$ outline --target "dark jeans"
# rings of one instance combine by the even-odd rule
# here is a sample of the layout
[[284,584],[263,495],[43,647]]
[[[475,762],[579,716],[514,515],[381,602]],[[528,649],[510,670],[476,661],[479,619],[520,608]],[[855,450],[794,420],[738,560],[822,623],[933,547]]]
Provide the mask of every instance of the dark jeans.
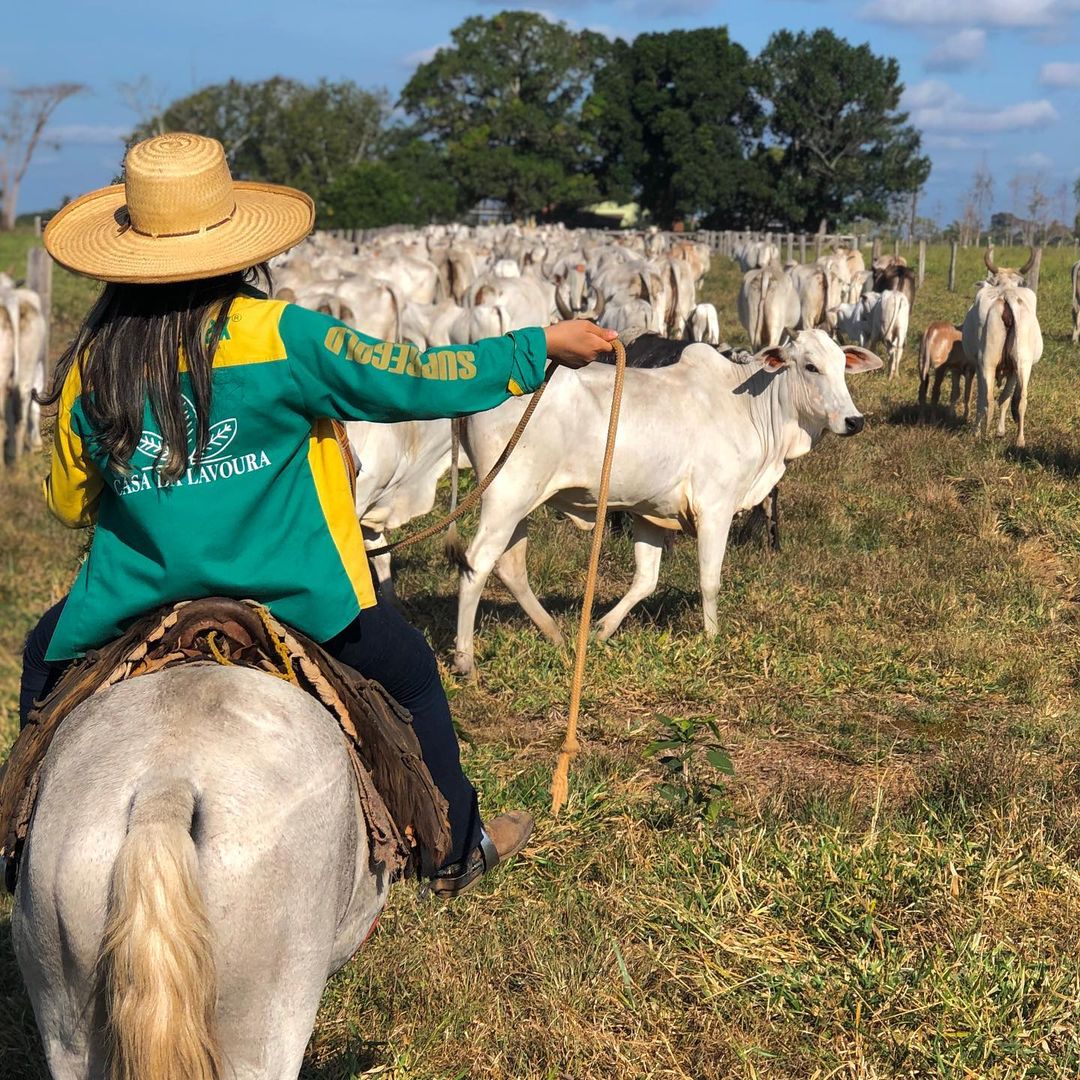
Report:
[[[460,861],[479,845],[481,824],[476,792],[461,769],[458,743],[433,652],[421,632],[409,624],[392,604],[382,603],[363,611],[344,631],[323,644],[329,653],[367,677],[379,681],[394,698],[412,714],[415,731],[432,778],[448,802],[452,839],[449,863]],[[20,727],[24,725],[33,703],[54,687],[67,664],[46,662],[45,654],[64,605],[64,599],[48,611],[26,639],[20,696]]]

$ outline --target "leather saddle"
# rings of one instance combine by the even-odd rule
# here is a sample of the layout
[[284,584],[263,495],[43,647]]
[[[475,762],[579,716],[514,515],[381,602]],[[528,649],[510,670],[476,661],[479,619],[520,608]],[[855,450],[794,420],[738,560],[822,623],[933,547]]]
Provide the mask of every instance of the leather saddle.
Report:
[[73,664],[52,692],[35,706],[0,775],[0,855],[7,860],[9,888],[13,888],[18,859],[30,828],[42,763],[58,727],[78,705],[116,683],[187,663],[204,662],[248,667],[288,681],[310,694],[337,719],[352,762],[375,861],[385,864],[392,878],[413,874],[428,875],[445,861],[451,846],[446,804],[424,763],[409,713],[396,703],[381,685],[330,657],[319,645],[279,622],[265,608],[253,602],[216,597],[170,605],[140,619],[120,638]]

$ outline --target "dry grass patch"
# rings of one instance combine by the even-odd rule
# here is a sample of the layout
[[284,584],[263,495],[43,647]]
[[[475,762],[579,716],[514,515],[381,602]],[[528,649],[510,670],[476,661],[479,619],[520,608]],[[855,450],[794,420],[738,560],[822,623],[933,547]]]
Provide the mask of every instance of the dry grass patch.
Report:
[[[961,319],[978,273],[979,252],[962,252],[957,295],[942,289],[947,251],[933,248],[900,378],[851,380],[868,429],[855,440],[830,440],[791,468],[781,487],[785,549],[773,556],[756,544],[731,547],[725,567],[718,638],[702,637],[694,542],[680,538],[664,561],[659,592],[632,613],[618,637],[590,653],[582,754],[572,773],[570,800],[561,819],[547,817],[547,787],[566,712],[570,656],[543,640],[496,582],[487,592],[478,629],[479,685],[451,683],[467,761],[487,811],[526,805],[541,817],[535,841],[519,864],[453,905],[441,908],[404,886],[394,892],[378,934],[328,988],[303,1077],[324,1080],[391,1074],[412,1079],[786,1078],[1065,1077],[1080,1075],[1080,969],[1076,956],[1080,797],[1077,598],[1080,575],[1080,451],[1076,399],[1080,353],[1068,344],[1067,252],[1047,252],[1039,304],[1048,351],[1034,373],[1027,452],[976,438],[941,412],[924,424],[914,406],[917,333],[930,318]],[[0,705],[13,735],[17,646],[29,622],[70,579],[78,540],[43,519],[33,462],[0,482]],[[661,768],[645,751],[660,729],[655,715],[716,718],[737,770],[727,785],[731,826],[713,827],[658,796]],[[570,632],[578,609],[589,538],[544,512],[531,529],[530,571],[536,590]],[[452,645],[456,584],[431,543],[403,557],[397,581],[411,613],[445,657]],[[0,928],[0,1078],[45,1076],[4,927]],[[630,542],[614,535],[604,551],[599,606],[613,604],[633,575]],[[739,273],[720,263],[707,283],[729,341],[743,337],[732,319]]]

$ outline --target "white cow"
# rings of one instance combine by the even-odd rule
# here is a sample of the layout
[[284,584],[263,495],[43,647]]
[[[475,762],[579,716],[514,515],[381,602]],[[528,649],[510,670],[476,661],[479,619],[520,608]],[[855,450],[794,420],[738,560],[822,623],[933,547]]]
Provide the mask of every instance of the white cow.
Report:
[[1033,366],[1042,356],[1043,340],[1038,320],[1036,294],[1028,288],[1008,283],[998,285],[987,283],[979,288],[963,323],[963,346],[965,354],[975,363],[978,390],[976,423],[988,435],[993,417],[994,403],[991,395],[996,379],[1005,382],[997,402],[1001,409],[997,432],[999,438],[1005,435],[1005,402],[1011,398],[1012,410],[1018,428],[1016,446],[1025,446],[1024,424],[1029,383]]
[[870,293],[862,296],[854,302],[841,304],[829,310],[829,321],[839,339],[865,347],[870,342],[872,329],[871,323],[872,307],[876,305],[880,294]]
[[[8,379],[5,383],[6,393],[0,390],[0,401],[10,425],[0,447],[6,442],[16,460],[26,449],[36,449],[41,445],[38,424],[39,413],[32,400],[32,392],[42,388],[44,377],[46,320],[38,293],[30,289],[19,287],[0,293],[0,323],[7,324],[7,329],[0,329],[0,380],[4,376],[3,368],[8,368]],[[15,331],[13,349],[6,342],[12,323]],[[10,351],[11,363],[5,361],[4,354]]]
[[1075,344],[1080,342],[1080,260],[1073,265],[1071,270],[1072,292],[1072,307],[1073,325],[1071,341]]
[[[451,420],[430,420],[386,424],[354,422],[346,424],[350,443],[358,464],[356,508],[367,550],[375,550],[385,543],[385,533],[431,511],[435,504],[438,481],[450,466],[451,446]],[[373,559],[380,590],[385,598],[394,596],[390,552]]]
[[0,282],[0,470],[6,463],[6,454],[9,428],[8,419],[9,399],[18,356],[19,325],[18,306],[13,287],[3,288]]
[[716,307],[710,303],[702,303],[695,306],[687,322],[685,335],[686,339],[697,342],[703,342],[714,346],[720,344],[720,330],[719,317]]
[[889,379],[897,377],[908,331],[910,316],[910,304],[906,294],[899,291],[889,291],[879,294],[866,294],[863,302],[869,302],[871,331],[870,348],[880,343],[885,345],[889,358]]
[[[691,344],[674,366],[627,370],[610,490],[610,506],[632,515],[635,543],[635,575],[628,594],[600,621],[600,637],[610,638],[632,606],[655,591],[666,530],[680,527],[697,534],[705,632],[716,634],[720,574],[733,514],[760,504],[779,482],[788,462],[809,452],[827,430],[844,436],[858,433],[865,424],[845,385],[845,374],[881,368],[881,359],[858,347],[840,348],[822,331],[802,331],[792,344],[767,349],[747,364],[732,363],[707,344]],[[578,372],[558,370],[517,448],[483,498],[478,530],[466,554],[469,567],[460,580],[455,667],[465,675],[474,671],[474,620],[484,585],[493,567],[529,616],[550,640],[562,642],[558,627],[531,590],[526,573],[527,516],[538,506],[549,502],[586,530],[593,526],[614,375],[612,366],[594,364]],[[504,447],[526,404],[517,399],[468,419],[463,441],[479,474],[485,474]]]
[[752,350],[756,351],[767,346],[780,344],[797,326],[801,317],[801,308],[798,294],[790,279],[774,262],[762,268],[748,271],[744,276],[738,299],[738,314],[741,323],[748,333]]

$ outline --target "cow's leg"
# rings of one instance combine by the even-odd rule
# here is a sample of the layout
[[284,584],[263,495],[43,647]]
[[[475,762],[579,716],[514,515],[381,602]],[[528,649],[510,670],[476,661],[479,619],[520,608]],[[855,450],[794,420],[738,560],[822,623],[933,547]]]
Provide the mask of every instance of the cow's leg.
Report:
[[[397,604],[396,590],[392,575],[392,556],[390,551],[370,559],[375,570],[377,590],[381,598]],[[385,537],[382,531],[362,525],[362,531],[366,550],[375,550],[385,545]]]
[[965,422],[969,420],[971,392],[975,373],[973,369],[969,367],[964,371],[964,408],[963,417]]
[[1012,401],[1013,416],[1018,428],[1016,443],[1017,448],[1025,448],[1024,422],[1026,413],[1027,401],[1028,379],[1021,374],[1018,380],[1017,389],[1014,393]]
[[898,375],[902,351],[902,345],[898,342],[890,341],[888,344],[888,349],[890,361],[889,380],[895,379]]
[[985,367],[980,367],[977,372],[976,426],[981,435],[989,436],[993,417],[993,395],[994,371],[992,367],[988,372]]
[[1074,305],[1073,319],[1072,343],[1076,344],[1080,342],[1080,307]]
[[506,549],[496,563],[495,571],[525,612],[547,638],[557,645],[564,645],[564,638],[555,620],[543,606],[532,590],[527,577],[526,551],[527,547],[527,519],[523,519],[517,525]]
[[14,403],[14,420],[12,444],[12,453],[14,461],[18,461],[27,448],[26,442],[28,415],[28,401],[21,387],[16,387],[12,395]]
[[[955,417],[956,408],[960,395],[960,391],[959,372],[954,369],[950,372],[951,377],[950,398],[949,404],[951,411]],[[940,375],[938,375],[938,387],[939,389],[945,373],[945,369],[939,369]],[[935,394],[935,404],[937,403]]]
[[651,595],[655,590],[658,582],[661,560],[667,531],[636,516],[632,516],[634,547],[635,573],[629,589],[623,597],[598,623],[598,638],[605,642],[614,634],[628,613],[637,603]]
[[768,532],[771,550],[778,553],[781,549],[780,526],[780,511],[778,497],[778,484],[771,491],[765,502],[769,527]]
[[717,604],[722,566],[727,544],[733,512],[729,507],[707,516],[698,514],[698,551],[705,633],[709,636],[715,636],[718,631]]
[[479,527],[467,551],[466,560],[471,570],[462,571],[459,581],[459,596],[454,668],[461,675],[473,675],[475,670],[474,632],[476,615],[483,590],[489,575],[513,538],[518,524],[530,511],[529,507],[496,507],[489,494],[482,505]]
[[1012,396],[1016,387],[1017,380],[1015,374],[1011,374],[1007,379],[997,398],[998,411],[998,416],[997,437],[1002,438],[1005,436],[1005,428],[1007,415],[1005,404]]

